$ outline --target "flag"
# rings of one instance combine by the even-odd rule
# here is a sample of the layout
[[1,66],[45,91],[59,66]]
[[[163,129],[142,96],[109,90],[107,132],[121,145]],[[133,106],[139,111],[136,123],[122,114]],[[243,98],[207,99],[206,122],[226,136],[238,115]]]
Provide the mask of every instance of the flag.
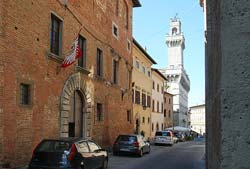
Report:
[[76,59],[80,58],[82,55],[82,53],[80,49],[79,42],[79,38],[77,37],[71,46],[71,48],[70,52],[66,55],[64,60],[61,66],[63,68],[67,68],[65,67],[69,66],[74,63]]

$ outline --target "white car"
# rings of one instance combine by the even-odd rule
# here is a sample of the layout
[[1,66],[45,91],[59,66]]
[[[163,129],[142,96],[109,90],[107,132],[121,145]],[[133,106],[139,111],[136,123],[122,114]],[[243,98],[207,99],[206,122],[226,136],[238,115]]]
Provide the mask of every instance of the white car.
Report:
[[173,133],[170,131],[156,131],[155,136],[155,137],[154,141],[155,145],[161,144],[165,144],[173,146],[172,145],[174,144]]

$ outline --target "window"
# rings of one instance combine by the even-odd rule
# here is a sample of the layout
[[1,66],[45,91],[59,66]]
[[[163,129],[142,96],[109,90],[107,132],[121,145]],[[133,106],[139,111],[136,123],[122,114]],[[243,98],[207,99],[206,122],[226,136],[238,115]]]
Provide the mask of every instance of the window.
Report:
[[113,61],[113,83],[116,84],[118,83],[118,68],[119,64],[118,66],[118,61],[114,60]]
[[152,109],[153,113],[155,110],[154,105],[155,107],[155,103],[153,99],[152,101]]
[[93,142],[88,142],[89,148],[90,148],[90,152],[93,152],[101,148]]
[[97,103],[97,121],[102,121],[103,119],[102,105],[103,104]]
[[171,99],[169,97],[169,105],[171,103]]
[[131,124],[131,111],[129,110],[127,110],[127,122],[130,122]]
[[135,100],[136,104],[140,104],[140,91],[137,91],[136,89],[135,96]]
[[159,101],[157,101],[157,112],[159,112]]
[[145,75],[146,71],[146,70],[144,66],[142,66],[142,71]]
[[142,105],[146,107],[146,94],[144,93],[142,93]]
[[20,86],[20,104],[23,105],[30,105],[31,103],[31,86],[28,84],[21,83]]
[[163,114],[163,102],[161,105],[161,111]]
[[155,89],[155,82],[153,80],[153,89]]
[[142,123],[145,123],[145,117],[142,118]]
[[164,103],[166,103],[166,97],[164,97]]
[[118,26],[114,23],[113,22],[112,27],[113,36],[118,39],[119,35]]
[[150,123],[150,118],[148,116],[148,123]]
[[102,50],[101,50],[97,48],[97,75],[101,77],[103,73],[103,57]]
[[164,117],[166,117],[166,109],[164,109]]
[[78,60],[78,65],[79,67],[86,68],[86,39],[84,38],[85,37],[79,36],[79,45],[81,52],[82,55],[81,56]]
[[151,97],[149,96],[147,96],[147,107],[151,107]]
[[136,61],[136,68],[139,69],[140,68],[140,64],[139,61]]
[[156,130],[159,131],[159,124],[157,122],[156,126]]
[[175,26],[172,30],[172,35],[176,35],[177,33],[177,28]]
[[132,103],[134,103],[134,89],[132,89]]
[[157,84],[157,92],[159,92],[159,84]]
[[87,142],[83,141],[85,142],[80,142],[78,145],[78,152],[81,153],[85,153],[89,152],[89,148],[88,147]]
[[62,27],[62,22],[59,18],[52,14],[51,15],[50,35],[50,52],[54,53],[52,54],[60,55],[61,51],[61,39],[62,35],[61,37]]
[[152,72],[148,71],[148,77],[151,77],[151,73]]
[[163,131],[163,122],[161,126],[161,127]]

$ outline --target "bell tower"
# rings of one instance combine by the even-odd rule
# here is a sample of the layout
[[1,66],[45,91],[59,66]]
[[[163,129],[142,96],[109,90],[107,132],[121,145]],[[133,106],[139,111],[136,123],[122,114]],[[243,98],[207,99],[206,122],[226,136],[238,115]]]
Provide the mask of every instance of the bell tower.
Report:
[[190,88],[190,81],[188,76],[184,68],[183,57],[183,52],[185,48],[185,39],[183,34],[181,31],[181,22],[177,15],[172,19],[170,19],[170,30],[166,38],[166,43],[168,47],[168,64],[166,69],[161,69],[160,71],[164,74],[167,79],[166,83],[168,87],[166,90],[170,93],[174,95],[173,103],[174,119],[174,125],[179,126],[188,127],[189,123],[188,110],[188,95]]
[[183,68],[183,51],[185,48],[185,39],[183,34],[181,31],[181,22],[179,18],[177,18],[177,14],[173,19],[171,17],[170,22],[170,30],[168,35],[167,33],[166,42],[166,43],[168,47],[168,68],[173,68],[177,69],[179,68]]

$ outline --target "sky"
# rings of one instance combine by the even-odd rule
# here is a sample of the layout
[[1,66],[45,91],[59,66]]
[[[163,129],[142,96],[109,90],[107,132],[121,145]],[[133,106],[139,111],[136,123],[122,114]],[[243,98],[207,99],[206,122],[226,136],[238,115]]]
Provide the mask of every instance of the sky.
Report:
[[167,68],[167,55],[166,34],[169,33],[169,24],[170,18],[174,18],[176,14],[177,14],[181,21],[182,27],[182,31],[184,34],[185,39],[184,62],[184,68],[189,76],[190,82],[189,102],[188,105],[192,106],[205,103],[205,71],[204,32],[204,22],[203,13],[202,9],[199,4],[199,0],[140,0],[142,7],[134,8],[133,13],[133,35],[135,39],[139,42],[141,46],[146,47],[148,53],[158,64],[152,66],[155,68]]

